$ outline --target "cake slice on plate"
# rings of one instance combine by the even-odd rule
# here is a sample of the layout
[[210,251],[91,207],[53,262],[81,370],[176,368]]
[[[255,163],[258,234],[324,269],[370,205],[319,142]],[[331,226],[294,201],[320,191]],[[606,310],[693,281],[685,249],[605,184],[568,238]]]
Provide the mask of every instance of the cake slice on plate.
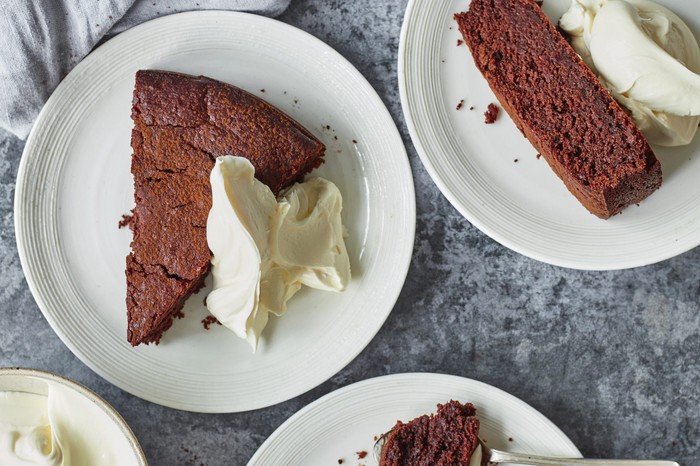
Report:
[[475,462],[480,464],[480,456],[471,461],[479,443],[478,436],[480,424],[476,416],[476,410],[470,402],[465,404],[452,400],[447,404],[438,404],[437,413],[418,417],[406,423],[398,421],[386,437],[379,460],[379,466],[468,466]]
[[197,77],[167,71],[141,70],[136,73],[132,113],[134,124],[131,140],[133,153],[131,168],[134,179],[135,206],[130,224],[133,231],[132,251],[126,258],[128,341],[134,346],[144,343],[158,343],[164,331],[170,327],[174,316],[179,314],[187,298],[201,287],[209,269],[211,257],[206,238],[207,217],[212,204],[209,176],[216,157],[228,154],[245,157],[254,165],[256,177],[271,188],[275,194],[322,164],[325,146],[296,121],[268,103],[234,86],[201,76]]
[[591,212],[601,218],[607,218],[619,212],[628,205],[638,203],[658,189],[662,181],[661,167],[645,138],[629,117],[543,13],[534,0],[472,0],[467,12],[455,15],[460,31],[469,47],[476,65],[511,118],[532,144],[544,157],[572,194]]

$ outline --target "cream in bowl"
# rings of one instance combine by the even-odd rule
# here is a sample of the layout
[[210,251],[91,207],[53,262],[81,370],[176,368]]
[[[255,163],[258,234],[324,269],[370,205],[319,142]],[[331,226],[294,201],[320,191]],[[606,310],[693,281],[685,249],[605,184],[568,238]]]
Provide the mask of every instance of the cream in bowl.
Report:
[[101,398],[81,385],[51,373],[30,369],[0,368],[0,456],[3,466],[66,466],[101,465],[146,466],[146,459],[133,433],[118,413]]

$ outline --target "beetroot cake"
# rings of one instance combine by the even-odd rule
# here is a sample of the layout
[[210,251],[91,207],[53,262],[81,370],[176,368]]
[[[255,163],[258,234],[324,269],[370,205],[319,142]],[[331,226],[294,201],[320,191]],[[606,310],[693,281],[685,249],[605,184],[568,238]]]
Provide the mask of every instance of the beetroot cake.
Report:
[[446,404],[438,404],[437,414],[421,416],[405,424],[399,420],[388,435],[381,454],[379,466],[468,466],[472,454],[478,444],[479,421],[475,416],[476,410],[471,403],[463,404],[453,400]]
[[128,341],[135,346],[141,343],[158,343],[163,332],[171,326],[173,316],[180,312],[187,298],[201,287],[209,268],[211,256],[206,239],[206,222],[212,203],[209,177],[216,157],[227,154],[247,157],[255,168],[257,178],[270,187],[275,194],[321,164],[326,147],[298,123],[268,103],[236,87],[204,77],[197,77],[165,71],[141,70],[136,73],[132,113],[134,124],[131,140],[133,153],[131,167],[134,180],[135,207],[130,225],[133,231],[132,251],[126,258]]
[[588,210],[602,218],[608,218],[630,204],[638,203],[660,187],[662,180],[661,167],[649,145],[637,127],[547,18],[534,0],[472,0],[468,12],[456,14],[455,19],[477,66],[511,118],[569,189]]

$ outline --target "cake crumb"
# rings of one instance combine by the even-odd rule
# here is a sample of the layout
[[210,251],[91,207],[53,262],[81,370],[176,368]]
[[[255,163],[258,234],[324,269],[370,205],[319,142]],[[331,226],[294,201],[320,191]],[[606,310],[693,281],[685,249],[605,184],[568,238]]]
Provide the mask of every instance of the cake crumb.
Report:
[[471,111],[475,110],[474,109],[474,106],[470,106],[469,109]]
[[352,142],[353,144],[357,144],[357,140],[353,139]]
[[541,157],[542,156],[541,153],[537,153],[536,158],[539,160]]
[[509,442],[513,442],[513,438],[511,437],[509,437],[508,440]]
[[173,314],[173,317],[179,319],[181,319],[185,317],[184,313],[182,310],[178,310],[177,312]]
[[222,325],[220,321],[215,317],[212,315],[210,315],[201,320],[201,322],[205,330],[210,330],[210,326],[214,324]]
[[515,164],[516,163],[517,163],[519,159],[516,158],[513,160]]
[[262,93],[265,93],[266,92],[264,88],[262,89],[260,89],[261,94]]
[[119,229],[121,229],[127,226],[131,226],[131,223],[133,219],[133,209],[130,214],[123,214],[120,221],[119,220],[118,225]]
[[464,41],[461,39],[457,39],[457,46],[459,46],[463,45]]
[[361,450],[363,451],[356,452],[358,459],[364,459],[367,455],[368,454],[367,451]]
[[464,103],[464,99],[461,99],[457,105],[456,106],[456,110],[460,110],[463,107]]
[[338,464],[343,464],[344,462],[344,461],[342,458],[337,460]]
[[485,122],[486,124],[490,124],[494,123],[497,119],[499,112],[499,107],[494,104],[495,103],[490,103],[488,106],[487,110],[484,114],[485,118]]

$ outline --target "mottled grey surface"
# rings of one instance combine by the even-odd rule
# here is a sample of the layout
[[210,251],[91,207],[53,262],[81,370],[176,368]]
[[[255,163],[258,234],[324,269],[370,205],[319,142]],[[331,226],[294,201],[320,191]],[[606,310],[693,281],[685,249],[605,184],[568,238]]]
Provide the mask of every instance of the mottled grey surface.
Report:
[[53,333],[30,294],[19,264],[13,228],[13,196],[15,179],[23,143],[6,135],[0,135],[0,264],[0,366],[26,366],[55,371],[87,385],[111,403],[126,419],[140,440],[151,465],[244,465],[267,436],[294,412],[326,393],[351,383],[379,375],[411,371],[441,372],[473,378],[496,386],[528,402],[556,423],[574,442],[586,456],[672,458],[687,466],[700,463],[700,319],[698,297],[700,290],[700,248],[654,266],[615,272],[582,272],[558,268],[530,260],[495,243],[463,219],[442,196],[425,171],[411,143],[400,108],[396,70],[398,39],[405,1],[355,1],[295,0],[281,19],[315,35],[347,57],[370,81],[390,110],[406,144],[416,184],[418,217],[414,255],[407,281],[392,314],[371,344],[346,368],[319,387],[291,401],[249,413],[209,415],[180,412],[140,400],[110,385],[82,364]]

